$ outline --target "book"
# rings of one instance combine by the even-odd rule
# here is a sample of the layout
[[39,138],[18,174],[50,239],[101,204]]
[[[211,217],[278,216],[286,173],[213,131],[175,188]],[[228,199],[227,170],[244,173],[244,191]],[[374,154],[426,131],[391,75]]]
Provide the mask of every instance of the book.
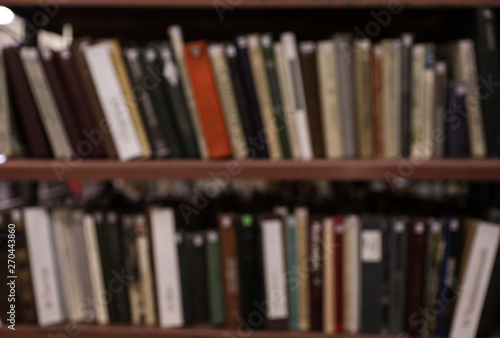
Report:
[[477,73],[480,84],[480,88],[486,88],[488,92],[481,97],[481,105],[483,116],[485,138],[487,155],[490,157],[500,157],[500,140],[496,137],[500,132],[500,122],[494,113],[500,109],[500,93],[486,84],[500,81],[500,59],[498,47],[497,17],[494,11],[489,8],[477,8],[475,11],[475,50],[477,65]]
[[182,295],[182,289],[177,246],[177,237],[175,231],[175,220],[173,208],[153,207],[149,211],[149,216],[151,231],[151,246],[156,290],[158,318],[158,322],[161,327],[178,327],[184,325]]
[[299,44],[299,53],[300,67],[302,71],[302,76],[304,92],[306,104],[306,108],[308,116],[309,132],[315,158],[325,158],[325,153],[323,139],[323,131],[322,126],[323,122],[321,118],[320,103],[317,69],[317,47],[315,42],[311,41],[304,41]]
[[207,50],[207,44],[203,41],[198,41],[189,43],[185,45],[185,54],[187,66],[191,77],[193,89],[200,115],[200,121],[203,127],[210,158],[214,159],[219,158],[223,158],[231,156],[231,148],[227,134],[227,131],[220,102],[218,98],[216,86]]
[[207,270],[205,254],[205,239],[202,231],[186,232],[186,262],[188,266],[189,282],[187,286],[190,294],[191,307],[192,313],[192,320],[193,324],[199,324],[208,323],[210,319],[207,283],[199,283],[207,278]]
[[356,112],[357,109],[356,104],[355,69],[352,34],[348,33],[337,33],[332,37],[335,44],[337,77],[339,85],[339,105],[341,114],[343,157],[354,158],[358,152]]
[[309,216],[308,232],[309,234],[308,238],[309,276],[310,320],[310,331],[323,331],[323,301],[324,297],[323,290],[323,264],[322,257],[324,257],[324,251],[322,247],[322,240],[323,232],[321,218],[320,216]]
[[370,58],[371,42],[367,39],[354,40],[353,47],[354,51],[355,77],[356,109],[358,154],[360,158],[369,158],[373,156],[374,152],[373,143],[374,139],[373,128],[372,102],[371,79],[371,65]]
[[284,329],[288,328],[288,318],[289,320],[288,306],[286,254],[285,249],[285,235],[283,231],[283,219],[279,216],[264,216],[260,218],[260,228],[262,245],[262,260],[264,283],[264,290],[266,309],[266,322],[265,327],[268,329]]
[[470,153],[468,137],[467,110],[465,102],[466,101],[467,93],[466,85],[463,83],[451,82],[448,84],[447,97],[447,105],[445,125],[446,129],[445,154],[447,158],[461,158],[469,156]]
[[381,297],[383,293],[382,287],[383,283],[383,225],[384,219],[373,216],[366,216],[362,218],[360,234],[360,251],[361,273],[362,277],[361,286],[361,308],[360,331],[364,333],[380,333],[382,329],[382,318],[383,318]]
[[[392,54],[392,64],[386,65],[392,69],[392,97],[387,97],[387,101],[392,105],[394,119],[394,123],[392,123],[386,119],[389,131],[392,136],[389,138],[394,138],[394,146],[389,148],[389,152],[388,157],[397,157],[402,156],[402,137],[401,133],[402,119],[402,67],[403,63],[402,59],[403,55],[403,49],[401,39],[393,39],[391,44]],[[388,126],[392,124],[392,128]]]
[[400,53],[400,41],[397,39],[386,39],[381,41],[382,54],[381,77],[382,125],[382,154],[384,158],[396,158],[399,154],[399,144],[400,136],[399,132],[400,124],[400,117],[399,113],[400,103],[400,96],[398,91],[401,87],[396,83],[396,79],[400,79],[400,75],[401,69],[399,68],[401,64]]
[[116,69],[114,61],[112,57],[113,43],[107,39],[98,43],[91,45],[84,45],[83,51],[96,92],[106,120],[111,132],[111,134],[118,156],[121,161],[125,161],[148,156],[140,137],[137,131],[134,119],[132,117],[126,96]]
[[50,218],[46,209],[42,207],[28,207],[23,209],[23,214],[30,264],[37,317],[37,322],[39,326],[48,326],[60,323],[66,319],[64,313],[63,301],[59,292],[58,271],[54,249],[55,245],[51,232]]
[[209,155],[204,132],[200,118],[197,104],[193,90],[188,68],[186,65],[186,61],[184,41],[181,27],[178,25],[172,25],[167,28],[167,32],[169,36],[172,47],[179,69],[182,82],[182,86],[188,107],[189,116],[193,127],[200,155],[203,159],[207,159]]
[[240,316],[240,292],[239,269],[237,246],[235,215],[227,213],[218,215],[218,221],[219,239],[221,246],[221,258],[224,290],[225,312],[225,319],[226,327],[230,329],[235,329],[239,326]]
[[412,49],[412,84],[411,127],[410,154],[410,158],[426,158],[427,154],[426,149],[426,143],[424,131],[426,117],[424,105],[425,95],[425,81],[424,76],[426,61],[426,48],[425,44],[420,43],[414,45]]
[[157,158],[167,157],[170,153],[170,150],[164,137],[161,130],[160,125],[150,92],[146,88],[144,84],[146,74],[141,62],[141,55],[138,47],[128,47],[123,49],[123,53],[130,75],[134,90],[135,98],[139,106],[143,121],[144,121],[149,142],[151,146],[153,156]]
[[343,240],[344,224],[344,220],[342,216],[336,216],[334,219],[334,256],[334,277],[335,281],[334,285],[335,287],[334,292],[335,294],[334,299],[336,300],[335,305],[335,332],[343,332],[344,330],[343,322],[344,322],[343,315],[344,317],[343,304],[343,292],[344,288],[343,277],[343,264],[344,259],[343,254]]
[[384,149],[384,138],[387,133],[384,129],[385,115],[390,114],[391,116],[390,109],[384,100],[384,95],[382,86],[383,76],[384,47],[382,43],[372,45],[370,60],[371,64],[371,90],[372,108],[373,138],[373,157],[383,158],[385,154]]
[[188,260],[187,239],[187,232],[182,229],[176,232],[176,240],[177,244],[178,256],[180,275],[180,280],[182,288],[181,290],[182,310],[182,314],[184,321],[184,325],[189,325],[193,324],[194,319],[192,305],[192,297],[190,282],[191,284],[191,278],[189,272]]
[[451,326],[450,337],[473,337],[477,335],[481,315],[497,254],[500,238],[500,228],[497,224],[486,222],[478,222],[474,231],[470,249],[462,281],[462,291],[458,298]]
[[16,154],[15,153],[13,142],[13,132],[12,128],[14,125],[12,120],[11,105],[9,92],[7,80],[6,68],[6,64],[4,60],[3,52],[0,50],[0,154],[9,157]]
[[336,45],[333,40],[323,40],[317,43],[317,68],[319,84],[319,91],[321,119],[321,124],[323,140],[325,151],[325,157],[331,159],[343,157],[343,145],[340,102],[340,90],[338,82],[337,61],[338,56]]
[[54,97],[49,86],[47,78],[43,70],[40,59],[38,50],[34,47],[22,47],[19,53],[28,81],[31,91],[33,94],[42,122],[55,157],[58,158],[69,159],[73,154],[67,133],[63,125],[60,113],[56,105]]
[[435,65],[435,73],[436,77],[435,82],[435,100],[433,128],[432,136],[433,140],[433,158],[441,158],[445,157],[445,146],[446,130],[445,126],[446,112],[447,88],[447,80],[448,72],[446,63],[442,61],[437,61]]
[[291,158],[291,152],[287,125],[286,121],[283,101],[282,97],[283,93],[280,87],[279,80],[278,67],[273,46],[271,34],[262,34],[260,38],[261,46],[263,53],[269,87],[271,94],[273,109],[273,113],[276,126],[279,137],[281,153],[283,158]]
[[209,54],[217,86],[219,97],[221,101],[230,142],[233,154],[236,159],[243,159],[247,157],[247,146],[240,118],[240,114],[231,82],[230,71],[226,59],[224,51],[224,46],[221,44],[213,44],[208,46],[208,54]]
[[356,333],[360,331],[361,285],[361,266],[359,254],[359,246],[360,218],[355,215],[346,215],[344,218],[344,223],[343,244],[342,248],[343,252],[343,294],[342,298],[343,308],[343,327],[346,332],[352,333]]
[[296,207],[294,211],[296,224],[296,247],[297,251],[296,255],[298,276],[297,286],[298,292],[298,331],[306,331],[310,329],[310,304],[309,281],[309,275],[308,270],[306,267],[308,259],[309,245],[308,224],[309,226],[309,213],[307,207]]
[[285,233],[286,235],[287,265],[287,282],[288,292],[289,314],[289,328],[294,331],[298,330],[298,290],[297,286],[299,282],[298,279],[297,252],[296,244],[297,240],[296,235],[296,218],[291,214],[286,217]]
[[222,276],[221,255],[219,236],[217,230],[205,230],[205,237],[206,243],[205,247],[206,251],[205,253],[207,270],[207,276],[209,292],[208,291],[210,311],[210,320],[212,325],[216,326],[220,326],[224,325],[226,316],[225,314],[224,301],[223,274]]
[[335,313],[337,300],[335,297],[335,271],[334,273],[335,263],[334,228],[334,217],[327,217],[323,219],[323,224],[322,235],[323,241],[322,245],[323,249],[323,291],[322,312],[323,316],[322,321],[324,333],[334,333],[336,330],[336,317]]
[[285,76],[288,87],[289,97],[294,99],[291,100],[292,105],[291,114],[292,118],[290,124],[294,130],[297,140],[299,158],[307,160],[314,157],[312,145],[308,117],[304,87],[296,41],[294,33],[289,32],[281,33],[281,44],[283,51]]
[[401,37],[401,130],[400,134],[401,142],[401,155],[407,158],[410,156],[411,146],[411,126],[412,116],[414,81],[412,76],[413,72],[413,42],[414,38],[411,33],[402,33],[400,39]]
[[273,106],[269,84],[267,77],[266,68],[263,52],[261,47],[259,34],[249,34],[247,37],[247,45],[251,71],[257,97],[258,104],[263,126],[262,132],[265,133],[268,149],[270,159],[280,159],[282,156],[279,136],[273,110]]
[[432,44],[425,44],[425,67],[423,75],[423,84],[424,88],[423,95],[423,109],[424,113],[423,118],[423,134],[422,147],[420,151],[421,155],[417,155],[421,157],[422,154],[425,158],[430,159],[434,151],[433,148],[434,143],[433,140],[435,137],[433,133],[434,127],[433,125],[436,113],[435,111],[436,89],[435,54],[435,46]]

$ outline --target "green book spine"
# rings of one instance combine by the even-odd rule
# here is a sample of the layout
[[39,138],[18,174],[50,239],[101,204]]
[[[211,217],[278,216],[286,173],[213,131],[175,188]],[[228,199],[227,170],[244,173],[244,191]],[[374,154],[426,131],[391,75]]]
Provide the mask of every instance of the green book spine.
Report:
[[286,228],[286,242],[288,273],[289,305],[289,322],[291,330],[298,330],[298,290],[297,285],[299,276],[298,274],[296,254],[297,250],[296,245],[296,224],[294,215],[289,215],[288,218]]
[[283,158],[291,158],[291,152],[288,137],[288,135],[281,97],[278,80],[278,78],[274,56],[272,41],[273,41],[271,34],[263,34],[261,37],[261,43],[267,74],[273,106],[273,114],[275,118],[276,127],[279,132],[280,143],[283,156]]
[[212,325],[219,326],[224,325],[225,321],[224,293],[223,286],[221,262],[220,246],[218,234],[217,230],[208,230],[205,232],[206,240],[206,256],[207,274],[209,294],[210,318]]

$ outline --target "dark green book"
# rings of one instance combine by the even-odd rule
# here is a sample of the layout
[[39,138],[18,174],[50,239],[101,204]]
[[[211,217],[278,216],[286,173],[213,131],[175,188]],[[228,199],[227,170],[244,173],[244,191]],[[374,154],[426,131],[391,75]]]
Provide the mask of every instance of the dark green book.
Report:
[[189,276],[189,272],[187,252],[186,233],[184,230],[181,230],[176,233],[177,239],[177,243],[179,262],[180,273],[181,277],[182,295],[183,314],[184,320],[184,325],[191,325],[193,321],[191,303],[191,295],[189,285],[190,281]]
[[385,221],[383,217],[369,216],[362,217],[362,229],[360,235],[360,250],[361,272],[362,277],[361,284],[361,333],[371,333],[376,334],[381,333],[383,314],[383,306],[382,302],[384,273],[383,264],[383,241],[384,235],[383,228]]
[[141,56],[147,75],[144,81],[144,88],[149,92],[156,112],[158,117],[160,126],[163,134],[166,138],[167,144],[171,151],[171,157],[179,158],[183,156],[179,132],[175,121],[173,109],[163,88],[165,80],[160,72],[163,68],[161,59],[155,46],[148,46],[142,50]]
[[218,233],[216,230],[206,230],[205,235],[206,244],[205,247],[208,286],[209,290],[208,294],[209,298],[210,318],[212,325],[219,326],[224,325],[225,321],[224,289],[223,287],[220,245]]
[[397,334],[404,331],[405,327],[406,295],[406,284],[408,232],[408,220],[404,218],[396,218],[391,220],[389,231],[390,235],[389,252],[389,333]]
[[178,129],[184,157],[193,158],[199,158],[199,153],[195,133],[189,115],[189,110],[183,89],[180,71],[176,63],[171,49],[168,43],[162,43],[158,46],[161,63],[162,75],[164,79],[162,82],[162,86],[171,105],[174,120]]
[[186,247],[188,272],[189,276],[188,287],[189,287],[193,324],[202,324],[210,322],[210,317],[208,295],[208,290],[206,281],[207,273],[207,269],[205,255],[205,238],[203,232],[196,231],[186,233]]
[[291,154],[286,123],[283,108],[276,67],[273,49],[273,39],[271,34],[263,34],[261,37],[261,43],[268,79],[273,106],[273,112],[277,129],[279,133],[280,142],[283,158],[291,158]]

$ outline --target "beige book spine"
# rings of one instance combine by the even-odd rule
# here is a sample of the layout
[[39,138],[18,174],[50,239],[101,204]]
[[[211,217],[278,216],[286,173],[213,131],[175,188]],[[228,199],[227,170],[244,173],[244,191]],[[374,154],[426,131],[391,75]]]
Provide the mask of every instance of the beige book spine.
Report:
[[11,126],[10,105],[8,91],[5,65],[2,51],[0,49],[0,154],[8,157],[12,155],[12,141]]
[[239,113],[227,63],[224,52],[224,46],[221,44],[216,44],[208,46],[208,52],[210,57],[214,75],[225,118],[225,120],[233,154],[236,159],[243,159],[247,157],[248,153],[245,139]]
[[102,290],[105,290],[104,283],[104,279],[102,271],[102,267],[99,250],[97,233],[94,220],[91,215],[84,215],[83,220],[84,239],[87,253],[92,291],[92,300],[96,314],[96,320],[98,324],[105,325],[109,323],[108,304],[106,299],[102,294]]
[[295,207],[296,227],[297,249],[297,256],[298,277],[299,281],[298,286],[298,327],[299,331],[308,331],[310,328],[310,304],[309,281],[308,256],[308,211],[307,207]]
[[68,136],[65,130],[53,95],[41,64],[38,51],[36,47],[23,47],[20,51],[20,55],[28,80],[32,92],[45,130],[55,157],[68,159],[72,157],[73,152],[71,148]]
[[323,255],[324,253],[323,262],[323,332],[328,333],[335,333],[335,302],[336,304],[335,296],[334,259],[334,226],[332,217],[328,217],[323,220]]
[[354,40],[355,62],[355,78],[357,130],[358,140],[358,153],[361,158],[371,158],[373,155],[373,145],[374,141],[373,132],[373,122],[371,105],[371,77],[370,56],[371,42],[367,39]]
[[344,227],[343,248],[342,248],[344,260],[343,269],[343,286],[344,286],[342,303],[343,301],[344,330],[349,333],[354,334],[359,332],[360,324],[360,314],[361,294],[360,287],[361,271],[359,257],[359,217],[354,215],[344,216]]
[[261,48],[258,34],[251,34],[247,36],[248,42],[248,49],[253,79],[255,84],[258,103],[262,117],[264,127],[266,131],[265,135],[267,140],[270,158],[273,159],[281,159],[282,157],[278,130],[275,121],[271,96],[264,60],[263,53]]
[[412,93],[411,124],[411,134],[410,157],[413,158],[424,158],[423,153],[424,149],[423,145],[424,125],[424,87],[425,45],[423,44],[415,44],[412,51],[413,60],[412,61]]
[[401,105],[402,95],[401,86],[402,78],[401,74],[402,68],[402,47],[401,40],[397,39],[394,39],[392,44],[393,60],[393,64],[391,65],[393,69],[392,73],[393,79],[393,96],[391,99],[391,103],[393,107],[394,115],[394,127],[393,131],[394,135],[394,150],[395,152],[394,157],[398,157],[401,156],[402,149],[401,130],[402,123],[401,114]]
[[275,56],[276,68],[278,76],[278,79],[284,114],[285,121],[289,138],[290,149],[292,154],[292,159],[300,159],[300,154],[298,140],[294,123],[292,105],[291,101],[293,97],[289,90],[287,82],[284,55],[281,43],[276,41],[273,46]]
[[424,98],[423,105],[424,117],[423,134],[423,154],[426,159],[430,159],[434,151],[433,132],[434,127],[435,107],[435,92],[436,88],[435,81],[435,70],[434,65],[425,68],[423,76],[424,86]]
[[458,41],[458,81],[465,82],[467,86],[467,98],[465,101],[468,119],[470,150],[472,157],[481,158],[486,157],[486,150],[483,119],[481,104],[480,100],[481,96],[479,89],[476,58],[474,48],[474,41],[467,39]]
[[339,158],[343,156],[342,148],[343,149],[338,87],[337,81],[338,77],[337,72],[337,59],[335,43],[331,40],[318,41],[318,48],[317,57],[321,112],[324,143],[327,158]]
[[170,38],[170,42],[172,46],[180,72],[181,76],[183,90],[185,95],[190,115],[190,118],[194,129],[201,158],[208,159],[209,155],[204,133],[201,124],[198,109],[192,88],[191,83],[186,64],[184,50],[184,41],[181,28],[178,24],[168,27],[167,31]]
[[388,39],[381,42],[382,48],[382,116],[383,158],[396,158],[396,120],[393,99],[395,95],[394,86],[394,77],[393,73],[394,69],[393,65],[394,63],[393,50],[392,45],[393,41]]
[[123,55],[120,44],[117,40],[111,39],[109,41],[111,45],[110,52],[122,89],[126,99],[126,103],[135,126],[136,131],[141,145],[144,157],[147,158],[151,157],[152,152],[146,133],[145,129],[133,91],[131,83],[123,57]]

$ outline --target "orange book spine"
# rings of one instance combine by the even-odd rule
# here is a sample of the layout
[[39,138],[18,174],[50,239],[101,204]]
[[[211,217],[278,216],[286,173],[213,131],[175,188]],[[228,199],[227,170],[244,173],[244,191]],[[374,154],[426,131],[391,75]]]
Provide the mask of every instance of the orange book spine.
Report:
[[191,80],[195,98],[198,105],[201,122],[205,136],[210,157],[211,159],[223,158],[231,156],[231,149],[227,133],[223,114],[217,91],[215,80],[211,67],[210,59],[207,53],[207,44],[203,41],[198,41],[185,44],[185,52],[187,67]]

